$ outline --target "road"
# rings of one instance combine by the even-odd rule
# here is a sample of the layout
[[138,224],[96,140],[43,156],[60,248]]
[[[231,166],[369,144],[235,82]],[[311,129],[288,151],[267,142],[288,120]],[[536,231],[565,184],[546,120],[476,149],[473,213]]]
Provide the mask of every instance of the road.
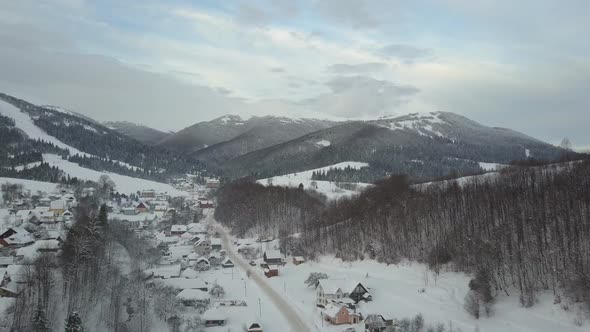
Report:
[[298,313],[279,293],[275,291],[257,271],[254,271],[252,267],[236,252],[232,243],[226,231],[216,223],[212,222],[221,235],[223,246],[227,252],[228,255],[235,265],[246,272],[249,272],[250,279],[253,280],[268,297],[276,307],[283,315],[291,326],[292,331],[303,332],[309,332],[313,331],[309,327],[305,319],[301,317]]

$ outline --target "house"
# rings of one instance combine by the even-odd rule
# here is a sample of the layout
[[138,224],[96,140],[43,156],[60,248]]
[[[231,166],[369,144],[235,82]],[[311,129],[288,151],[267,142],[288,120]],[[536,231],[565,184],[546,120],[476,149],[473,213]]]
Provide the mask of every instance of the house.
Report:
[[71,211],[67,210],[59,217],[64,221],[68,221],[72,219],[73,215]]
[[137,214],[137,210],[135,208],[131,207],[126,207],[128,208],[122,208],[121,211],[124,215],[135,215]]
[[167,202],[163,202],[157,201],[154,206],[155,211],[162,212],[164,212],[168,210],[168,204]]
[[141,191],[140,196],[143,198],[155,198],[156,196],[156,191],[152,189],[148,190],[145,190]]
[[210,295],[205,291],[198,289],[184,289],[175,296],[186,306],[194,306],[200,304],[206,304],[210,302]]
[[152,277],[157,278],[165,279],[172,278],[178,278],[180,275],[181,270],[181,266],[182,265],[179,264],[175,265],[159,265],[154,268],[146,270],[145,273]]
[[8,283],[7,285],[0,287],[0,297],[16,298],[19,294],[20,293],[17,289],[17,285],[13,283]]
[[[10,265],[14,264],[14,262],[15,260],[13,256],[4,256],[0,257],[0,269],[2,269],[6,268]],[[0,277],[0,281],[1,283],[1,279]]]
[[0,235],[0,246],[17,248],[29,245],[34,243],[34,239],[32,235],[25,229],[21,227],[14,227],[9,229]]
[[40,223],[45,224],[52,224],[56,222],[56,216],[55,218],[56,212],[50,211],[44,211],[46,212],[42,212],[39,216],[39,219]]
[[211,250],[211,241],[208,239],[201,239],[195,243],[194,246],[194,251],[200,255],[203,255],[209,253]]
[[37,247],[37,251],[43,253],[57,253],[61,248],[61,242],[57,240],[40,240],[36,242]]
[[362,300],[370,300],[370,295],[367,288],[361,283],[352,281],[331,279],[321,279],[316,287],[316,305],[321,307],[325,306],[330,302],[334,300],[336,301],[340,301],[344,298],[350,298],[356,303]]
[[276,265],[268,265],[268,267],[264,269],[264,273],[267,278],[269,278],[274,277],[279,275],[279,267]]
[[208,179],[206,183],[206,187],[210,189],[215,189],[220,187],[220,181],[217,179]]
[[171,287],[176,290],[190,289],[193,290],[200,290],[207,293],[209,287],[207,283],[201,279],[194,278],[190,279],[185,278],[177,278],[165,279],[160,281],[163,285]]
[[263,332],[263,330],[259,323],[249,323],[245,326],[247,326],[247,332]]
[[211,250],[216,250],[218,251],[222,249],[222,242],[220,238],[213,238],[209,241],[211,241]]
[[264,252],[263,258],[266,264],[282,264],[283,262],[283,257],[280,251],[278,250],[268,250]]
[[53,214],[59,215],[63,214],[67,208],[67,206],[66,201],[62,199],[58,199],[58,200],[51,201],[49,211],[55,213]]
[[226,324],[227,319],[227,315],[218,308],[216,307],[215,307],[208,310],[203,313],[202,318],[206,327],[218,326],[222,326]]
[[187,231],[192,234],[207,234],[207,229],[205,225],[204,224],[196,223],[189,223],[191,224],[187,225]]
[[233,268],[234,266],[233,262],[228,258],[225,258],[222,262],[222,264],[221,262],[222,267],[227,268],[231,268],[229,267]]
[[340,280],[325,279],[320,279],[316,287],[316,305],[320,307],[325,307],[333,300],[338,300],[345,297],[344,293],[341,288]]
[[364,321],[365,327],[365,331],[370,332],[384,332],[389,330],[387,329],[393,326],[393,320],[389,320],[385,319],[382,315],[372,314],[368,314]]
[[303,257],[299,256],[295,256],[294,258],[293,256],[293,264],[295,265],[299,265],[305,262],[305,259]]
[[51,202],[51,199],[47,198],[48,197],[44,197],[39,199],[37,206],[45,207],[49,207]]
[[29,222],[34,224],[38,224],[38,217],[36,213],[32,210],[18,210],[15,215],[16,217],[16,222],[18,223]]
[[171,235],[175,236],[179,236],[187,232],[187,226],[185,225],[172,225],[171,228],[171,232],[170,230]]
[[202,209],[207,208],[214,208],[214,206],[213,201],[207,200],[200,200],[198,203],[198,207]]
[[146,213],[150,211],[150,207],[147,203],[143,202],[139,202],[135,207],[136,213]]
[[322,312],[322,316],[324,320],[329,321],[332,325],[353,324],[358,324],[360,321],[361,315],[344,306],[339,306],[330,302]]

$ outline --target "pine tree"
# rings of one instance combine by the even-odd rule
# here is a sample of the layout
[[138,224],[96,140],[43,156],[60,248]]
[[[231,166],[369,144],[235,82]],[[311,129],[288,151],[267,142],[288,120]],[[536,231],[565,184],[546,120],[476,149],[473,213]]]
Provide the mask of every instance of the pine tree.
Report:
[[83,332],[85,331],[83,326],[82,325],[81,319],[78,313],[74,311],[70,314],[66,320],[65,332]]
[[48,320],[46,311],[40,303],[34,313],[33,322],[33,330],[36,332],[45,332],[50,331],[49,324],[49,320]]
[[100,210],[98,216],[99,225],[104,228],[105,227],[108,225],[108,212],[106,204],[102,204],[104,205],[101,205]]

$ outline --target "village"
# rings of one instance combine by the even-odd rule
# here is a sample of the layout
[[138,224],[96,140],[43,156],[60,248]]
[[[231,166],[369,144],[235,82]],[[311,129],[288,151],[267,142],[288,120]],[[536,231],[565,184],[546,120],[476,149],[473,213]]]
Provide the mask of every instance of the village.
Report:
[[[263,298],[268,297],[251,279],[253,272],[267,279],[280,279],[284,270],[306,264],[305,258],[300,256],[287,258],[278,248],[278,240],[267,238],[245,239],[232,239],[228,249],[221,240],[226,231],[215,222],[213,215],[215,206],[213,194],[220,184],[218,179],[208,179],[206,185],[196,185],[191,177],[176,180],[175,187],[188,193],[186,197],[171,197],[166,194],[149,189],[127,195],[116,193],[103,203],[107,205],[109,219],[121,222],[138,235],[149,240],[161,254],[159,262],[144,269],[145,282],[169,286],[177,291],[176,299],[188,309],[183,314],[198,316],[211,331],[249,331],[277,330],[283,323],[275,318],[281,313]],[[80,200],[97,199],[97,188],[90,186],[76,190],[65,187],[49,193],[39,191],[33,194],[25,190],[11,195],[1,208],[0,249],[0,309],[5,309],[27,286],[24,274],[27,266],[40,255],[58,256],[69,229],[75,221]],[[358,310],[358,303],[372,300],[369,288],[362,283],[320,277],[312,283],[317,298],[309,305],[314,307],[323,323],[334,326],[366,324],[366,331],[383,331],[393,322],[378,315],[365,315]],[[231,260],[232,253],[238,255],[240,261],[247,262],[247,269],[240,268]],[[263,314],[272,314],[273,320],[264,319]],[[300,286],[305,287],[303,277]]]
[[[333,257],[321,257],[310,260],[294,252],[282,253],[280,240],[255,234],[249,238],[237,238],[215,220],[215,191],[221,186],[218,179],[209,179],[203,184],[196,184],[193,177],[175,179],[173,186],[187,195],[174,197],[150,188],[130,194],[111,193],[105,200],[97,187],[90,186],[79,188],[58,187],[52,192],[10,191],[0,209],[0,312],[8,310],[14,301],[27,287],[26,273],[32,261],[43,255],[59,257],[62,246],[75,220],[81,203],[89,200],[104,204],[108,210],[108,221],[121,223],[158,252],[157,261],[142,267],[143,280],[147,285],[168,287],[174,290],[176,302],[182,306],[181,314],[184,320],[198,319],[206,330],[211,332],[234,331],[256,332],[267,331],[308,331],[373,332],[396,331],[425,321],[420,312],[425,308],[439,308],[424,313],[429,322],[470,330],[474,321],[464,312],[461,304],[453,300],[455,293],[467,292],[468,277],[463,274],[451,273],[436,275],[423,265],[414,263],[391,266],[371,261],[347,263]],[[512,314],[526,316],[515,302]],[[446,316],[450,312],[456,320],[448,321]],[[397,304],[395,312],[390,308]]]

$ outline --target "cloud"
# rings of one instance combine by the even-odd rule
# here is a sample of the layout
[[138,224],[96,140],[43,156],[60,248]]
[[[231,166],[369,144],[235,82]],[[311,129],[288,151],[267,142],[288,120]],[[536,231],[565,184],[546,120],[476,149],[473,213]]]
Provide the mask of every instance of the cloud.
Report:
[[379,49],[378,53],[384,56],[392,58],[396,58],[407,62],[411,62],[423,59],[432,55],[433,51],[430,49],[417,47],[409,45],[401,44],[391,44]]
[[387,81],[379,80],[366,76],[339,76],[325,83],[331,90],[331,92],[306,100],[302,104],[308,108],[320,111],[340,117],[345,118],[369,118],[389,114],[396,112],[398,107],[408,102],[411,96],[417,94],[420,90],[414,86],[406,85],[400,85]]
[[342,74],[356,74],[361,73],[380,72],[385,71],[389,69],[389,67],[386,63],[370,62],[371,63],[351,64],[333,64],[328,67],[328,71],[335,73]]
[[316,4],[317,8],[324,16],[333,21],[352,27],[356,29],[361,28],[376,28],[381,24],[375,12],[371,11],[370,8],[371,0],[318,0]]
[[285,71],[285,69],[281,67],[274,67],[270,68],[270,71],[276,73],[284,73]]

